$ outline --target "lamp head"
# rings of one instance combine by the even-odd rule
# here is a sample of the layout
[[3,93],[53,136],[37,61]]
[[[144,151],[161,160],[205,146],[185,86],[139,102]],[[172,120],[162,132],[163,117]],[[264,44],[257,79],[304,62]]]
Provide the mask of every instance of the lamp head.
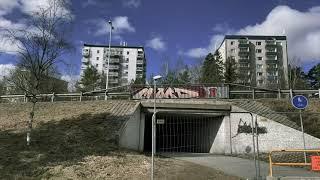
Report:
[[110,19],[108,22],[111,26],[112,22]]
[[162,76],[160,75],[156,75],[158,76],[154,76],[153,79],[155,81],[156,81],[162,78]]

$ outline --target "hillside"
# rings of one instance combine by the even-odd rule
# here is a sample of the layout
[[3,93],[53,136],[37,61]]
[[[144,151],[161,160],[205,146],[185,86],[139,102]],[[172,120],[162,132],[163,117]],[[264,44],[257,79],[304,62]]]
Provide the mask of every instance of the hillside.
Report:
[[[320,138],[320,114],[311,114],[314,113],[320,113],[320,100],[318,99],[313,99],[309,101],[309,106],[304,110],[302,115],[303,119],[304,126],[305,132],[316,137]],[[257,101],[267,106],[273,110],[279,112],[290,112],[285,114],[286,115],[287,115],[290,120],[294,122],[298,125],[300,126],[299,110],[295,109],[291,104],[291,102],[287,99],[275,100],[277,99],[262,99]]]
[[[132,109],[136,106],[137,102],[133,101],[88,101],[86,102],[70,102],[38,103],[36,109],[34,130],[32,133],[32,145],[27,148],[25,140],[26,121],[28,117],[28,112],[31,108],[30,104],[20,103],[4,104],[0,104],[0,179],[115,179],[149,179],[150,165],[150,155],[121,149],[117,145],[117,138],[116,133],[124,120],[129,116]],[[238,178],[226,175],[221,172],[205,167],[182,161],[165,158],[157,157],[155,163],[156,169],[156,178],[162,179],[239,179]]]

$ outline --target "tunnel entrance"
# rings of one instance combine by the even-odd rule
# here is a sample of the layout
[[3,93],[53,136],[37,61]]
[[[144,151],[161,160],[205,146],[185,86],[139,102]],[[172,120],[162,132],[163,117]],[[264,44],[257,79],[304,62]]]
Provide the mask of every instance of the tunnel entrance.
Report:
[[[216,116],[216,117],[205,115],[193,114],[170,114],[172,113],[162,114],[157,114],[156,137],[156,152],[181,152],[204,153],[208,153],[213,143],[222,122],[223,116]],[[144,151],[151,151],[152,143],[152,128],[151,124],[152,122],[152,114],[147,112],[145,119]]]

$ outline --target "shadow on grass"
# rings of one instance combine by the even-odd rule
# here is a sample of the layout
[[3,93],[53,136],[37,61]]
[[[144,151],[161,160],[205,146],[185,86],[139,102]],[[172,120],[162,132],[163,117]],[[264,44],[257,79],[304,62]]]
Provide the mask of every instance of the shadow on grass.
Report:
[[18,133],[11,131],[0,131],[0,179],[12,179],[41,178],[48,169],[48,166],[63,165],[71,165],[79,163],[85,157],[91,155],[104,156],[112,153],[118,150],[117,139],[117,131],[126,117],[117,117],[111,116],[107,113],[93,115],[89,114],[83,114],[78,117],[70,119],[64,119],[60,121],[52,121],[38,125],[32,132],[32,143],[30,147],[26,146],[25,133]]

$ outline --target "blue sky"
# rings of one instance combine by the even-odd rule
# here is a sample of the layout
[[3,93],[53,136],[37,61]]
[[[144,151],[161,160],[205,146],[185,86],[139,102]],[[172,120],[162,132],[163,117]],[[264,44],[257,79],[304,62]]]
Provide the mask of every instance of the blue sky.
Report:
[[[161,64],[167,60],[172,67],[178,59],[182,59],[186,64],[197,64],[204,55],[212,51],[221,41],[225,34],[283,35],[288,35],[289,55],[298,60],[307,69],[316,63],[320,63],[320,1],[316,0],[303,1],[299,0],[226,0],[222,1],[206,0],[160,0],[71,0],[71,12],[75,18],[72,40],[76,47],[76,51],[61,58],[73,65],[61,68],[62,74],[78,76],[81,60],[81,50],[83,43],[100,44],[106,44],[108,39],[107,20],[112,19],[116,27],[111,44],[119,45],[121,41],[126,41],[129,46],[145,46],[147,61],[147,74],[159,73]],[[24,23],[17,18],[24,14],[28,19],[28,12],[43,4],[44,0],[0,0],[0,26],[13,26]],[[14,53],[1,53],[0,58],[0,69],[7,64],[14,64]],[[0,42],[2,51],[7,52],[9,48]]]

